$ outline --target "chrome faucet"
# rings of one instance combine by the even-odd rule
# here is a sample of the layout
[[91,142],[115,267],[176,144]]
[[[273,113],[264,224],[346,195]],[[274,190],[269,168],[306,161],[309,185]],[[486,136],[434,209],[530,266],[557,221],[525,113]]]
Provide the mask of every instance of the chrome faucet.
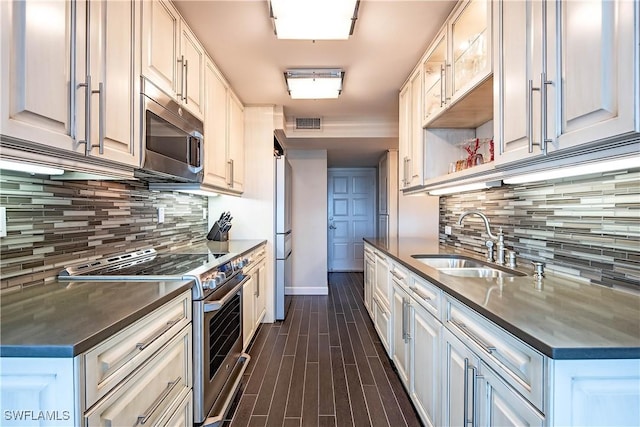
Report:
[[505,253],[504,236],[501,226],[497,235],[497,236],[492,233],[490,229],[490,222],[486,215],[479,211],[475,210],[471,210],[462,213],[458,220],[458,225],[461,225],[464,218],[469,215],[477,215],[484,221],[486,232],[491,240],[487,240],[485,244],[487,247],[487,260],[490,262],[494,262],[493,249],[494,243],[492,240],[497,240],[497,256],[496,263],[502,265],[505,263]]

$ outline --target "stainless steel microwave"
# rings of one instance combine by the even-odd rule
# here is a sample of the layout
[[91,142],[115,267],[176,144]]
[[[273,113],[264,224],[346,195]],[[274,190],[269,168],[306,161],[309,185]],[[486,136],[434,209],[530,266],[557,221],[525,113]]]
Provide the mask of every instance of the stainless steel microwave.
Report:
[[204,149],[203,122],[183,108],[179,103],[152,84],[149,80],[142,78],[141,90],[142,106],[142,155],[141,168],[134,173],[138,177],[149,181],[174,182],[202,182],[204,174]]

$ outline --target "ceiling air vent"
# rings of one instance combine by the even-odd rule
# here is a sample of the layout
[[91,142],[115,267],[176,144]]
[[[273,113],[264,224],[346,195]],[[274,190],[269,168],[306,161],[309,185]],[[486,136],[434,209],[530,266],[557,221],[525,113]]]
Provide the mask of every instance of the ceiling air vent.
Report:
[[295,118],[295,130],[321,130],[321,118]]

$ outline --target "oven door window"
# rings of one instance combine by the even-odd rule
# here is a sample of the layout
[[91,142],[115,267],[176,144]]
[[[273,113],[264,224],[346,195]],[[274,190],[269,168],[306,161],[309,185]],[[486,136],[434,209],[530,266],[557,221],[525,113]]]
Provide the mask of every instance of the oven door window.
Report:
[[225,359],[229,354],[241,336],[242,319],[241,306],[241,293],[237,293],[234,297],[223,306],[214,316],[209,319],[209,381],[213,378],[222,365]]

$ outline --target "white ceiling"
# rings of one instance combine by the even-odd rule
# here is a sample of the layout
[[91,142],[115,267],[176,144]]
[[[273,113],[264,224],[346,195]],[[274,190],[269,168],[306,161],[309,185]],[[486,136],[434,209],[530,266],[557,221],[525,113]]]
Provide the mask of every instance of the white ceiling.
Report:
[[[398,94],[400,88],[457,1],[413,0],[361,0],[355,31],[348,41],[303,41],[279,40],[274,36],[267,0],[174,0],[175,5],[245,105],[282,105],[288,125],[297,117],[322,117],[324,131],[299,134],[288,128],[286,148],[328,149],[328,166],[337,167],[373,166],[385,148],[397,148],[398,116]],[[323,67],[342,68],[345,72],[343,91],[338,100],[291,100],[286,90],[283,73],[288,68],[302,68]]]

